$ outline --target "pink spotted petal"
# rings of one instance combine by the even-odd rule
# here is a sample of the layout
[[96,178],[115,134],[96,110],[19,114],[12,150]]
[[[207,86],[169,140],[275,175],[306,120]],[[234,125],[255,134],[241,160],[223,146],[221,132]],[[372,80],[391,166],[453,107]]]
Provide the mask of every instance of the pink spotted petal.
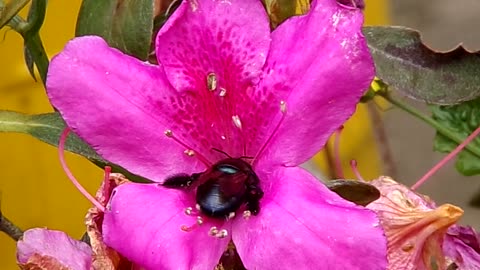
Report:
[[53,59],[50,65],[47,81],[48,96],[54,107],[59,110],[67,123],[74,131],[108,160],[121,165],[130,171],[156,181],[161,181],[167,176],[180,172],[190,173],[201,171],[203,167],[198,160],[184,155],[185,148],[164,135],[164,131],[169,128],[172,121],[168,113],[173,110],[171,100],[175,93],[166,79],[162,69],[126,55],[115,49],[111,48],[99,37],[88,36],[74,39],[68,43],[63,51]]
[[290,168],[280,167],[271,175],[258,175],[268,184],[264,186],[265,196],[262,200],[260,214],[247,220],[240,218],[235,219],[233,225],[233,239],[242,260],[247,269],[334,269],[365,270],[386,269],[386,240],[378,220],[373,212],[344,200],[329,190],[309,173],[300,168]]
[[[374,65],[362,32],[363,15],[361,10],[338,4],[336,0],[313,1],[311,9],[306,16],[292,17],[272,32],[272,44],[264,71],[266,76],[259,86],[258,93],[270,93],[286,101],[287,111],[285,120],[263,158],[293,166],[302,163],[313,156],[323,146],[330,135],[352,115],[361,96],[368,87],[374,76]],[[270,110],[278,115],[278,103],[272,103]],[[270,119],[265,119],[259,126],[267,130]]]
[[254,0],[230,1],[208,0],[185,0],[161,29],[156,40],[156,48],[157,58],[164,68],[169,79],[176,89],[182,91],[189,90],[198,91],[206,89],[206,78],[209,71],[218,75],[218,87],[224,87],[230,92],[240,92],[246,90],[239,88],[244,84],[252,84],[258,81],[268,50],[270,42],[270,32],[267,14],[260,1]]
[[192,232],[186,232],[181,230],[182,225],[190,226],[196,223],[196,216],[189,216],[185,214],[185,208],[195,206],[194,195],[178,190],[164,188],[156,184],[138,184],[128,183],[117,187],[112,195],[109,207],[110,211],[105,212],[103,227],[104,242],[108,245],[133,262],[148,269],[213,269],[218,262],[231,237],[220,239],[210,236],[208,232],[212,226],[216,226],[220,229],[226,229],[230,232],[229,223],[223,224],[219,221],[204,218],[204,224],[197,227]]
[[[163,67],[172,85],[183,94],[175,102],[182,105],[174,112],[175,118],[174,129],[187,127],[190,132],[188,138],[198,141],[197,149],[207,152],[213,147],[223,150],[233,156],[245,155],[244,147],[253,135],[250,131],[256,128],[256,118],[255,109],[261,106],[261,100],[256,100],[251,94],[258,82],[267,56],[270,43],[270,32],[267,14],[260,1],[256,0],[228,1],[210,0],[185,0],[161,29],[156,40],[156,50],[158,61]],[[210,73],[215,74],[218,86],[209,89],[206,78]],[[242,123],[243,133],[232,121],[232,116],[239,116]]]
[[60,269],[83,270],[89,270],[91,265],[92,255],[91,249],[86,243],[72,239],[65,232],[38,228],[34,228],[26,231],[21,240],[17,242],[17,260],[20,265],[23,265],[24,269]]

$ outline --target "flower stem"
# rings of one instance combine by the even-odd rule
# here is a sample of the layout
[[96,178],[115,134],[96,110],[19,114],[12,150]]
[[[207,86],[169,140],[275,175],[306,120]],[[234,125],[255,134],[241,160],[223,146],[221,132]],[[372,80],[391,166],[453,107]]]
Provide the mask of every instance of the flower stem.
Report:
[[0,28],[1,28],[11,20],[16,14],[20,12],[20,10],[31,0],[23,0],[9,1],[6,5],[3,0],[0,0],[0,6],[3,10],[1,11],[3,11],[0,16]]
[[2,231],[12,238],[13,240],[17,241],[23,236],[23,232],[19,227],[14,224],[8,219],[5,216],[4,217],[0,211],[0,231]]
[[[449,129],[442,125],[431,117],[428,116],[411,106],[398,100],[393,98],[392,96],[387,93],[379,95],[388,101],[392,104],[410,114],[421,120],[434,128],[441,134],[449,139],[453,141],[458,145],[462,143],[465,139]],[[469,144],[464,148],[474,155],[480,158],[480,149],[472,144]]]

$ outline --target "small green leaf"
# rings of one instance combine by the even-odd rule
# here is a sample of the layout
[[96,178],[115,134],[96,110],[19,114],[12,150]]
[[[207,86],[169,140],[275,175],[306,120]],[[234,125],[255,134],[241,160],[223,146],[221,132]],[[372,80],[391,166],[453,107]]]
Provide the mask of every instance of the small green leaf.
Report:
[[380,191],[374,186],[364,182],[353,180],[338,179],[334,180],[326,181],[325,185],[332,191],[336,193],[341,197],[358,205],[365,206],[372,202],[376,200],[380,197]]
[[123,52],[143,60],[147,59],[150,49],[152,37],[153,25],[153,9],[154,5],[153,0],[83,0],[77,21],[76,30],[76,36],[93,35],[97,35],[103,37],[111,46],[119,49]]
[[435,52],[423,44],[418,31],[404,27],[392,26],[364,27],[363,31],[367,39],[369,47],[374,59],[378,77],[395,89],[412,98],[432,104],[451,105],[474,99],[480,96],[480,77],[477,73],[480,69],[480,53],[467,52],[462,46],[448,52]]
[[[65,124],[58,112],[35,115],[28,115],[16,112],[8,111],[0,111],[0,132],[7,132],[22,133],[30,135],[44,142],[57,147],[59,140],[61,134],[65,128]],[[111,166],[113,172],[118,172],[123,174],[130,180],[136,182],[142,182],[147,183],[152,181],[133,174],[117,165],[109,163],[100,157],[92,148],[76,135],[70,132],[65,145],[65,150],[78,154],[87,158],[98,166],[102,168],[106,166]]]
[[[475,130],[480,124],[480,98],[457,105],[451,106],[440,106],[434,105],[430,106],[433,114],[433,118],[441,124],[450,130],[465,138]],[[456,163],[456,169],[464,175],[468,176],[480,174],[480,157],[467,150],[463,150],[458,156]],[[440,152],[449,153],[459,145],[437,132],[434,142],[434,150]],[[476,148],[480,148],[480,138],[475,138],[470,144]]]

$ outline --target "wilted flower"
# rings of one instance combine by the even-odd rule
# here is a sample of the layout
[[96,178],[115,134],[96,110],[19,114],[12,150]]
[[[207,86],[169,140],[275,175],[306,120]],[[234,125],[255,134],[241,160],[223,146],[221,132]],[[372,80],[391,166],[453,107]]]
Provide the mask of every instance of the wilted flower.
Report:
[[[374,213],[340,198],[326,188],[310,174],[297,166],[310,158],[324,145],[327,138],[352,114],[359,99],[374,76],[373,64],[361,31],[363,20],[361,10],[339,4],[334,0],[313,1],[310,13],[305,16],[291,18],[270,33],[267,16],[260,1],[252,0],[233,1],[191,0],[183,2],[159,32],[156,42],[158,66],[139,61],[109,47],[100,37],[84,37],[75,39],[51,62],[47,83],[49,97],[71,128],[108,160],[121,165],[132,172],[161,183],[173,176],[202,181],[186,189],[168,189],[160,184],[123,184],[114,190],[103,219],[103,235],[105,243],[136,263],[150,269],[213,269],[230,241],[234,243],[244,265],[249,269],[290,269],[310,267],[328,269],[384,269],[386,265],[386,245],[383,232]],[[235,199],[243,203],[225,218],[214,217],[194,208],[199,201],[196,186],[203,187],[204,202],[225,205],[224,199]],[[226,163],[225,154],[232,156],[244,169]],[[216,176],[211,178],[198,175],[205,171]],[[254,194],[258,201],[245,201]],[[230,195],[241,190],[239,197]],[[246,174],[248,179],[259,181],[245,182]]]
[[388,177],[383,176],[370,182],[381,191],[381,197],[366,207],[373,210],[378,214],[387,237],[388,249],[388,269],[394,270],[399,269],[412,270],[435,269],[446,269],[447,263],[443,249],[443,243],[448,228],[452,225],[456,223],[463,214],[463,210],[451,204],[445,204],[437,207],[433,201],[426,196],[417,193]]
[[459,268],[454,268],[452,269],[465,270],[480,269],[480,237],[476,231],[471,227],[467,227],[455,225],[450,227],[446,234],[443,249],[447,258],[448,264],[454,263]]
[[60,269],[85,270],[90,268],[92,260],[92,252],[90,247],[85,243],[71,238],[65,233],[61,231],[50,230],[38,228],[26,230],[21,240],[17,241],[17,259],[19,266],[23,269],[37,269],[35,270]]

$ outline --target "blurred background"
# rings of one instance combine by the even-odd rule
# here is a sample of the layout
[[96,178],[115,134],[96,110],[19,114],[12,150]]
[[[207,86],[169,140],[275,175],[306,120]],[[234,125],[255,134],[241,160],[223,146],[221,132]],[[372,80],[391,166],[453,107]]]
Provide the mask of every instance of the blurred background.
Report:
[[[3,213],[23,229],[35,227],[46,227],[65,231],[77,239],[84,233],[83,221],[88,204],[67,179],[60,167],[55,148],[37,141],[25,135],[11,134],[0,134],[0,200]],[[381,113],[388,141],[376,145],[372,131],[372,124],[367,107],[361,106],[357,115],[346,126],[342,141],[342,157],[346,166],[351,158],[358,160],[360,172],[367,180],[382,174],[385,167],[394,167],[396,180],[411,185],[441,159],[442,155],[432,151],[433,130],[427,125],[397,109],[381,109],[373,106],[374,110]],[[425,42],[431,47],[442,50],[449,50],[462,41],[469,50],[480,50],[480,35],[475,31],[480,19],[480,2],[473,0],[463,0],[451,1],[445,0],[427,1],[405,0],[400,1],[366,0],[366,23],[372,25],[387,24],[404,25],[421,30]],[[28,113],[51,112],[42,84],[33,81],[25,68],[21,37],[13,31],[2,29],[0,35],[0,108]],[[418,190],[430,196],[439,203],[449,202],[463,208],[466,212],[460,223],[473,225],[480,230],[480,210],[469,206],[468,202],[475,192],[480,192],[480,177],[462,177],[455,171],[452,161]],[[51,57],[62,49],[65,43],[73,37],[76,18],[81,0],[51,0],[48,4],[46,19],[41,33],[47,53]],[[73,172],[90,192],[94,193],[100,182],[102,171],[82,158],[68,154],[68,162]],[[0,232],[0,269],[17,269],[15,262],[15,242]],[[383,156],[376,154],[386,146],[391,150],[394,161],[386,165]],[[313,164],[325,168],[325,160],[321,154]]]
[[[470,51],[480,51],[480,1],[474,0],[459,0],[455,1],[443,0],[430,1],[402,0],[400,1],[390,1],[389,6],[391,24],[407,26],[421,31],[423,41],[431,48],[442,51],[450,50],[462,43]],[[424,173],[441,159],[443,155],[432,151],[432,142],[435,134],[434,130],[425,124],[397,109],[393,109],[385,111],[384,118],[386,132],[393,155],[397,173],[397,180],[407,184],[412,184],[420,178]],[[480,229],[480,209],[469,206],[469,202],[473,195],[480,192],[480,176],[463,177],[454,169],[454,162],[450,162],[447,166],[437,173],[422,187],[417,191],[431,196],[438,204],[448,202],[459,206],[466,211],[460,223],[475,226],[477,230]]]

